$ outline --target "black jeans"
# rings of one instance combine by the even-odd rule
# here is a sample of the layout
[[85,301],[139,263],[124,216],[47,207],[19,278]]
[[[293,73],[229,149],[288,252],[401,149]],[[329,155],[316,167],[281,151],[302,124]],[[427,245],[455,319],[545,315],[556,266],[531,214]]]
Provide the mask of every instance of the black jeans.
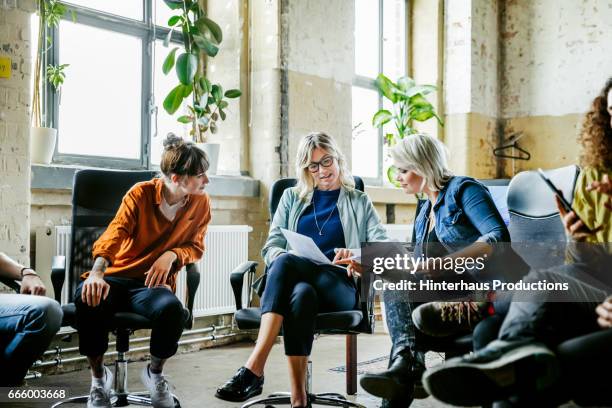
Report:
[[590,269],[582,264],[569,264],[557,268],[531,272],[525,277],[524,282],[532,282],[545,280],[552,283],[567,283],[569,288],[563,295],[554,297],[552,291],[546,291],[527,301],[516,301],[516,295],[514,296],[508,312],[501,326],[498,338],[505,340],[533,340],[542,342],[551,347],[555,347],[562,342],[570,338],[598,331],[596,308],[612,290],[604,283],[598,282],[594,284],[590,274]]
[[274,260],[268,269],[265,288],[261,302],[262,314],[272,312],[284,315],[283,328],[284,345],[286,355],[293,356],[307,356],[311,353],[317,313],[354,310],[357,306],[357,289],[352,279],[347,276],[345,271],[336,267],[315,264],[308,260],[292,254],[284,253]]
[[103,355],[108,348],[108,334],[113,316],[117,312],[132,312],[143,316],[153,321],[153,327],[151,332],[150,349],[151,355],[162,359],[170,357],[176,353],[178,346],[178,342],[183,330],[185,319],[184,309],[178,298],[168,288],[149,288],[145,286],[143,281],[129,278],[105,277],[104,279],[110,286],[109,296],[96,307],[91,307],[81,301],[82,282],[78,287],[75,294],[76,315],[79,338],[79,350],[81,354],[90,357]]

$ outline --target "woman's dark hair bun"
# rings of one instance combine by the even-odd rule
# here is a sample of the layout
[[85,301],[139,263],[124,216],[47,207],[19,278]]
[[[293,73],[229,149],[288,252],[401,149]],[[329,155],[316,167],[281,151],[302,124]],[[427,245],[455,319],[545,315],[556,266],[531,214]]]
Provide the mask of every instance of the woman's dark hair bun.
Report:
[[185,143],[184,139],[178,136],[173,133],[169,133],[166,137],[163,142],[163,146],[165,150],[173,150],[179,148],[185,144]]

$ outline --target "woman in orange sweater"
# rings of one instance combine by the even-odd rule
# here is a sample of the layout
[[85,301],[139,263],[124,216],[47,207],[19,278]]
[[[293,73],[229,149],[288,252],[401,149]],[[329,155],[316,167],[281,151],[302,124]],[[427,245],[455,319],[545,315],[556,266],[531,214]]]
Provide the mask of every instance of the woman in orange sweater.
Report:
[[149,181],[138,183],[126,194],[115,217],[106,230],[93,246],[94,265],[91,271],[83,275],[84,280],[77,289],[75,297],[80,353],[88,358],[92,373],[92,384],[87,407],[110,407],[111,388],[113,381],[111,371],[103,365],[103,356],[108,347],[108,330],[106,325],[117,311],[130,311],[145,316],[154,322],[150,344],[151,362],[143,371],[141,377],[151,396],[155,407],[174,407],[173,398],[162,372],[165,361],[176,352],[184,324],[183,306],[174,294],[176,274],[184,265],[198,260],[203,254],[203,239],[211,217],[210,200],[204,189],[208,181],[206,174],[209,164],[205,153],[189,142],[171,134],[164,140],[164,150],[160,164],[162,175]]

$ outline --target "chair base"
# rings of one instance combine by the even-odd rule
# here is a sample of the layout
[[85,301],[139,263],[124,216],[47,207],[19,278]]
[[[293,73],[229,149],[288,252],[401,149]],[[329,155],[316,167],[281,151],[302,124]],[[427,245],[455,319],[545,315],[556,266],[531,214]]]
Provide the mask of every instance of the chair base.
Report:
[[[114,395],[111,399],[111,403],[113,407],[120,407],[129,406],[133,404],[141,406],[153,406],[148,392],[135,392],[126,394]],[[86,403],[89,395],[81,395],[83,396],[72,397],[58,402],[50,407],[53,408],[63,405],[63,404]],[[181,408],[180,402],[174,394],[172,394],[176,408]]]
[[[349,401],[342,395],[337,393],[326,393],[314,394],[308,393],[308,399],[311,405],[316,405],[335,406],[340,407],[365,408],[365,406],[360,404]],[[291,405],[291,394],[286,392],[279,392],[268,395],[268,397],[255,400],[248,402],[241,407],[246,408],[257,405],[263,405],[266,407],[272,407],[276,405]]]

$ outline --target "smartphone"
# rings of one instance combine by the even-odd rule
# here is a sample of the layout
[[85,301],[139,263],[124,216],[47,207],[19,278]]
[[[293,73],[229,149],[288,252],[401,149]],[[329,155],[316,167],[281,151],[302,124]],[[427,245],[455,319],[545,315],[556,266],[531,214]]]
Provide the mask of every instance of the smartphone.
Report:
[[538,168],[538,174],[546,184],[553,192],[558,198],[564,208],[566,212],[574,212],[579,220],[583,222],[584,225],[590,232],[591,230],[583,220],[581,220],[577,213],[574,210],[569,202],[565,198],[561,190],[556,187],[553,182],[549,179],[541,168]]

